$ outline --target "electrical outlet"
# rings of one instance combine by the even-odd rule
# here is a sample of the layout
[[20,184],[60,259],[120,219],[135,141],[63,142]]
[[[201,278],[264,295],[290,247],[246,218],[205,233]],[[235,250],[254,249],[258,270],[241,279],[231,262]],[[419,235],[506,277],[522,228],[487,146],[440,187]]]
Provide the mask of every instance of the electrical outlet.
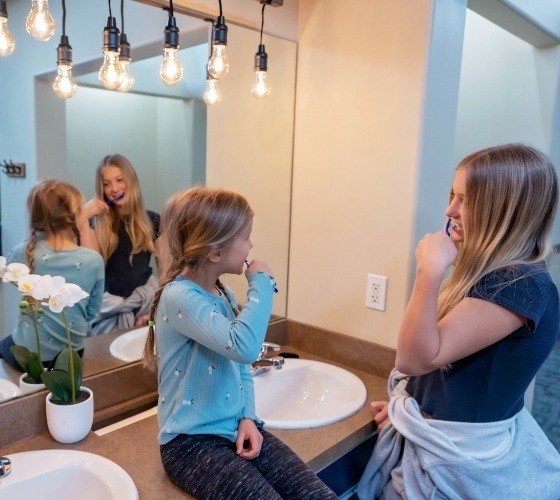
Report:
[[384,311],[386,302],[387,277],[373,274],[368,274],[367,279],[366,298],[365,303],[366,307]]

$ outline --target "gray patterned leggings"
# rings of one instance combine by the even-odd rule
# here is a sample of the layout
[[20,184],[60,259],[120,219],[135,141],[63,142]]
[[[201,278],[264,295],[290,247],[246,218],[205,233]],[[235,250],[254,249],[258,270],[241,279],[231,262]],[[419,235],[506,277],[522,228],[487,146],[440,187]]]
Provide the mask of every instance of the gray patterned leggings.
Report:
[[304,463],[289,447],[269,432],[259,429],[264,438],[260,455],[255,459],[247,460],[238,456],[235,451],[235,443],[222,437],[213,435],[180,435],[160,448],[163,466],[172,482],[199,500],[279,500],[328,500],[338,498]]

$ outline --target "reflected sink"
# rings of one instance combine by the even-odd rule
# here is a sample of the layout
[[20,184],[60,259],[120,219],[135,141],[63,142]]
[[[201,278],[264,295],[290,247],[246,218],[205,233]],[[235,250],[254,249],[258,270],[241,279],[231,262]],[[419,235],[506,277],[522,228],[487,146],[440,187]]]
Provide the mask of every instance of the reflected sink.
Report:
[[101,456],[86,452],[67,449],[65,450],[43,450],[23,452],[6,455],[11,461],[11,472],[0,481],[0,498],[21,499],[39,498],[43,500],[72,500],[78,498],[82,500],[135,500],[139,498],[137,489],[128,473],[115,463]]
[[148,330],[148,325],[122,334],[111,343],[109,348],[112,356],[124,362],[131,362],[140,360],[142,358]]
[[334,423],[352,415],[361,409],[366,402],[367,392],[363,383],[358,377],[346,370],[330,364],[311,360],[287,358],[281,370],[272,369],[254,377],[256,415],[265,422],[265,427],[275,429],[296,429],[316,427]]
[[0,401],[4,401],[12,398],[20,394],[20,390],[18,386],[12,382],[4,379],[0,379]]

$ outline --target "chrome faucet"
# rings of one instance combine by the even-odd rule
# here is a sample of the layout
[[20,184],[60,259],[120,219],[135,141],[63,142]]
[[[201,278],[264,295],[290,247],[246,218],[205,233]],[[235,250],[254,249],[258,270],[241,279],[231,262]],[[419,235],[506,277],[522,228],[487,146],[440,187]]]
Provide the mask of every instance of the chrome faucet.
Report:
[[0,479],[8,475],[11,471],[11,460],[6,457],[0,457]]
[[268,356],[269,350],[278,351],[282,348],[280,345],[268,342],[263,342],[260,353],[256,361],[252,365],[251,371],[253,376],[256,376],[269,370],[273,367],[276,369],[281,369],[285,359],[281,356]]

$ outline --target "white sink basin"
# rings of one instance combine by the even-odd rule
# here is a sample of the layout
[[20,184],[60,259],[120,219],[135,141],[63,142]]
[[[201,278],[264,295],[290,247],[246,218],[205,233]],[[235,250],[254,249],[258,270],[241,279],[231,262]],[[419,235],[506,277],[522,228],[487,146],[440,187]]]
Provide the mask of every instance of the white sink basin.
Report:
[[116,338],[110,345],[110,354],[121,361],[130,362],[137,361],[142,358],[148,330],[148,325],[125,333]]
[[276,429],[296,429],[316,427],[333,423],[348,417],[360,410],[366,402],[367,392],[363,383],[358,377],[346,370],[333,365],[311,360],[287,358],[281,370],[272,369],[254,377],[256,413],[265,423],[265,427]]
[[66,449],[68,450],[43,450],[23,452],[7,455],[11,462],[11,472],[0,481],[0,499],[24,499],[39,498],[43,500],[73,500],[78,498],[82,500],[135,500],[139,498],[137,489],[129,475],[119,466],[106,458],[90,453]]
[[18,386],[12,382],[4,379],[0,379],[0,401],[4,401],[12,398],[20,394],[20,390]]

